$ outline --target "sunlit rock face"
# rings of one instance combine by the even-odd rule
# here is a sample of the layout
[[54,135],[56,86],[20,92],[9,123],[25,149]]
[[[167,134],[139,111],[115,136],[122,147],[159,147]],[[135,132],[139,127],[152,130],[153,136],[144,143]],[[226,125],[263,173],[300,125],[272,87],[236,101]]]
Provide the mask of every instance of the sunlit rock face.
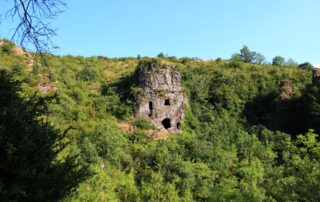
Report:
[[180,73],[176,70],[170,65],[166,64],[150,63],[143,63],[139,65],[139,84],[142,90],[142,93],[137,102],[137,106],[135,114],[136,118],[144,118],[157,128],[161,130],[167,130],[171,132],[181,132],[180,123],[183,118],[183,107],[185,98],[181,89],[181,78]]

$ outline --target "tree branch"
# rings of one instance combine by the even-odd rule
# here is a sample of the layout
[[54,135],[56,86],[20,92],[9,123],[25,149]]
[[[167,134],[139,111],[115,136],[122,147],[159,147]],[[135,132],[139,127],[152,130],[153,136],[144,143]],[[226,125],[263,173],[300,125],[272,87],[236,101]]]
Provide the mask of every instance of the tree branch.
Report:
[[62,8],[63,8],[67,5],[60,0],[13,0],[14,6],[8,11],[5,18],[10,17],[18,22],[11,40],[15,42],[20,44],[21,47],[26,48],[28,44],[32,44],[37,52],[41,54],[46,53],[55,48],[52,43],[51,38],[56,35],[56,29],[51,28],[49,21],[55,19],[59,14],[63,12]]

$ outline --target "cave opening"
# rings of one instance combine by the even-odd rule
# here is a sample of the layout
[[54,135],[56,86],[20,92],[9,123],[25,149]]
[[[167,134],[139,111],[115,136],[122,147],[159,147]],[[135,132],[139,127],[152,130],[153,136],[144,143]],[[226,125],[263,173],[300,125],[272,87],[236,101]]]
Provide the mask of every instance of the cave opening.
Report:
[[180,122],[178,122],[177,125],[177,129],[180,130],[181,128]]
[[164,105],[170,105],[170,99],[165,99],[165,101]]
[[162,122],[163,127],[166,129],[172,128],[171,127],[171,120],[169,118],[165,118]]
[[149,101],[149,114],[147,115],[152,116],[153,114],[153,102],[151,101]]

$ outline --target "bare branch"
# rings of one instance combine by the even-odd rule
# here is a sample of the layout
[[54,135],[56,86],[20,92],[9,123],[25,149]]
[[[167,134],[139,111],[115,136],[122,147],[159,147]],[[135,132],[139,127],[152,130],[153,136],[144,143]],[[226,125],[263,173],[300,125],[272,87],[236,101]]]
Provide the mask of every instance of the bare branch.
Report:
[[63,12],[63,8],[67,5],[63,1],[59,0],[13,0],[13,6],[6,14],[6,18],[10,17],[18,22],[11,40],[21,45],[21,47],[26,48],[28,44],[32,44],[37,52],[41,54],[48,52],[54,47],[52,43],[51,38],[56,35],[56,30],[51,27],[49,21],[55,19],[59,14]]

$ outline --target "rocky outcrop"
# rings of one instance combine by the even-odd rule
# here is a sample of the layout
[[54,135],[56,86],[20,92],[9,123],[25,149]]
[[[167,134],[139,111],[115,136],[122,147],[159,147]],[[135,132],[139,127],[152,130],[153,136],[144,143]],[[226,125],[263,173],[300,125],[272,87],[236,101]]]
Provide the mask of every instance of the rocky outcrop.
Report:
[[56,91],[57,89],[54,84],[55,83],[38,83],[36,87],[38,90],[44,94],[48,94],[48,93]]
[[320,88],[320,68],[315,68],[314,70],[313,68],[312,81],[313,85],[318,86],[316,87]]
[[280,87],[279,94],[280,100],[284,101],[288,100],[292,100],[291,99],[293,96],[295,92],[294,93],[294,88],[292,82],[289,80],[284,80],[280,82]]
[[32,55],[23,49],[24,48],[19,47],[12,43],[7,40],[0,40],[0,47],[3,47],[7,45],[15,55],[25,58],[27,61],[28,66],[27,71],[31,72],[33,68],[33,66],[35,62]]
[[137,102],[137,106],[135,116],[137,118],[143,118],[149,121],[153,125],[157,128],[161,130],[167,130],[170,132],[181,132],[180,123],[183,119],[183,107],[185,100],[185,98],[180,86],[181,78],[180,73],[176,70],[170,65],[161,63],[151,63],[141,63],[138,68],[139,68],[139,84],[143,92],[139,98]]

